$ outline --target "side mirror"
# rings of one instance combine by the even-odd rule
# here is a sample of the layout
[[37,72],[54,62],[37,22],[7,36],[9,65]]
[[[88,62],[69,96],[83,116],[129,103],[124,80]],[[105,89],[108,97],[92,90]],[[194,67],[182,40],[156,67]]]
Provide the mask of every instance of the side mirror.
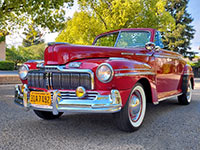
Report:
[[153,42],[149,42],[145,44],[145,48],[148,50],[154,50],[155,48],[155,44]]

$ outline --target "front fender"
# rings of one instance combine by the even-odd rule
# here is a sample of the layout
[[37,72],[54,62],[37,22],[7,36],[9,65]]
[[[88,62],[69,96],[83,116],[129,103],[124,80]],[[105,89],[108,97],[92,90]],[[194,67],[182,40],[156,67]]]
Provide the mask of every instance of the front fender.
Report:
[[146,83],[143,86],[146,91],[150,96],[147,97],[150,98],[153,103],[156,103],[157,101],[157,96],[155,76],[156,76],[154,69],[149,65],[145,63],[140,62],[133,60],[126,59],[122,58],[120,59],[114,58],[116,59],[109,59],[105,62],[108,63],[113,67],[114,72],[114,76],[112,81],[103,85],[99,83],[97,83],[97,86],[101,85],[101,88],[109,87],[112,88],[117,89],[120,91],[128,91],[124,95],[121,93],[122,94],[123,106],[124,106],[132,89],[136,83],[142,81],[142,83]]

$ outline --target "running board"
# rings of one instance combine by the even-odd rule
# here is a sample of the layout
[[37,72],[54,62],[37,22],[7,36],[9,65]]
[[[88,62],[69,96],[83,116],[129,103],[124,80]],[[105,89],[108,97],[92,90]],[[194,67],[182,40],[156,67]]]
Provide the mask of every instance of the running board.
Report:
[[182,95],[182,93],[180,93],[175,95],[174,95],[162,98],[158,99],[158,101],[156,102],[153,103],[155,104],[159,104],[159,102],[164,101],[164,100],[176,97]]

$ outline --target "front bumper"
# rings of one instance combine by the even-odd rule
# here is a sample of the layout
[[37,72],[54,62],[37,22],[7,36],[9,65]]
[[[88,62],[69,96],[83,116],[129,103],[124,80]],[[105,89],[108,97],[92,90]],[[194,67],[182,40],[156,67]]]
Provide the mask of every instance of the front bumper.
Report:
[[15,91],[15,103],[23,107],[27,110],[31,109],[45,111],[52,111],[54,115],[58,114],[60,112],[77,112],[98,113],[112,113],[120,111],[122,106],[122,102],[120,94],[121,93],[117,90],[111,90],[109,95],[102,95],[97,92],[95,93],[98,93],[94,99],[73,99],[67,98],[67,99],[61,96],[63,95],[60,93],[64,91],[62,90],[58,90],[50,91],[52,94],[52,100],[51,98],[52,104],[49,106],[45,105],[41,105],[31,104],[29,100],[29,95],[30,91],[26,85],[23,86],[26,87],[22,90],[21,86],[17,85],[16,84]]

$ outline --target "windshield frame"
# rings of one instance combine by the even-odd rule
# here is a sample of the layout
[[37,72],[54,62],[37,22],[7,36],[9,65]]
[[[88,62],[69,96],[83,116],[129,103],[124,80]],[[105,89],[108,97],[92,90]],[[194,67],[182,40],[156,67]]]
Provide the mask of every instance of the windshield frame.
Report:
[[[116,47],[117,48],[116,46],[118,42],[122,32],[148,32],[150,35],[149,43],[151,41],[152,33],[148,30],[118,30],[120,31],[116,31],[109,33],[104,34],[97,36],[97,37],[94,41],[92,45],[97,46],[95,45],[97,41],[97,40],[101,38],[102,37],[103,37],[113,34],[118,33],[115,43],[113,47]],[[122,48],[126,48],[128,47],[120,47]],[[118,49],[119,48],[120,48],[119,46]],[[131,48],[130,46],[129,48]]]

